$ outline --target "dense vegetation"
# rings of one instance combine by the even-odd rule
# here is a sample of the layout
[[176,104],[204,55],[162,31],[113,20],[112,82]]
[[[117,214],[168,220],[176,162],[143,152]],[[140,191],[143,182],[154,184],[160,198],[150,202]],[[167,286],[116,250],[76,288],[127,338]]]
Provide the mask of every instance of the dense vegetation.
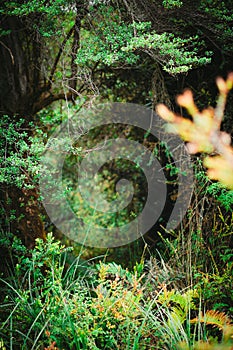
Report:
[[[233,29],[232,1],[201,0],[197,1],[154,1],[141,0],[129,1],[37,0],[1,1],[0,8],[0,193],[0,245],[1,249],[0,288],[0,349],[184,349],[233,350],[233,168],[233,152],[231,144],[233,129],[232,59]],[[65,230],[59,231],[59,223],[67,219],[66,211],[62,212],[54,225],[44,206],[43,195],[40,190],[41,178],[51,178],[47,190],[52,200],[59,201],[59,194],[54,195],[53,190],[57,184],[53,162],[46,164],[41,161],[47,148],[60,151],[58,133],[73,118],[78,119],[81,137],[71,144],[64,138],[63,145],[66,154],[62,170],[63,191],[66,199],[85,231],[94,240],[100,226],[107,230],[123,227],[141,213],[148,197],[147,183],[141,167],[143,156],[134,162],[119,158],[109,160],[101,166],[94,187],[92,178],[87,181],[85,196],[98,204],[97,190],[105,195],[106,207],[104,212],[94,209],[77,193],[78,181],[77,167],[87,155],[99,148],[101,152],[109,141],[123,137],[144,147],[157,157],[166,180],[166,201],[158,219],[143,236],[122,246],[97,245],[92,247],[74,239]],[[91,128],[88,134],[81,129],[92,120],[95,111],[106,102],[134,103],[155,111],[170,124],[166,131],[178,134],[185,142],[187,150],[191,153],[192,193],[187,210],[175,227],[169,228],[168,223],[180,197],[179,176],[186,176],[177,165],[167,143],[161,141],[146,129],[124,123],[109,123]],[[111,202],[118,200],[117,184],[123,178],[134,184],[130,205],[118,212],[111,211]],[[125,196],[130,188],[124,185]]]

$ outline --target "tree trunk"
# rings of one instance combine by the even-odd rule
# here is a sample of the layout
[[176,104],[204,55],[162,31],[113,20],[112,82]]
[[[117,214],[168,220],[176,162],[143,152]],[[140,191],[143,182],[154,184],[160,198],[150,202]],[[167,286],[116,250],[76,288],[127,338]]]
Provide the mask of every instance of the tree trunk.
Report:
[[[0,55],[1,59],[0,72],[0,115],[14,116],[14,120],[24,119],[24,124],[26,128],[30,129],[29,123],[32,119],[35,100],[35,96],[41,95],[40,80],[40,48],[41,44],[38,37],[32,42],[32,33],[28,33],[27,29],[23,25],[20,20],[15,17],[9,17],[1,20],[1,26],[6,30],[10,30],[10,34],[2,36],[0,43]],[[2,195],[2,205],[5,224],[4,226],[14,234],[17,234],[28,247],[32,247],[36,237],[45,238],[43,225],[40,214],[37,189],[35,187],[29,190],[25,188],[20,188],[15,185],[5,184],[1,187]]]
[[[77,17],[74,25],[58,48],[57,57],[54,53],[54,63],[50,72],[44,73],[43,65],[47,58],[47,52],[46,45],[49,45],[40,34],[35,24],[39,23],[41,19],[39,14],[33,14],[30,16],[19,18],[15,16],[0,16],[0,28],[7,32],[0,37],[0,55],[1,59],[0,70],[0,117],[4,115],[12,116],[16,122],[22,118],[24,121],[24,126],[28,131],[28,137],[33,135],[30,124],[36,113],[53,102],[60,99],[74,99],[77,79],[77,70],[75,60],[79,44],[79,33],[81,24],[81,20],[86,11],[81,11],[81,5],[84,6],[84,2],[80,2],[80,6],[77,7]],[[28,247],[33,247],[36,238],[45,238],[45,233],[41,216],[41,208],[38,200],[39,196],[37,187],[35,185],[32,190],[25,187],[20,188],[13,184],[3,184],[0,189],[2,193],[1,198],[1,212],[4,217],[2,224],[4,229],[18,235],[26,245]],[[69,91],[53,93],[53,85],[54,75],[65,45],[72,34],[73,36],[73,47],[74,51],[71,61],[71,76],[69,77],[72,84]]]

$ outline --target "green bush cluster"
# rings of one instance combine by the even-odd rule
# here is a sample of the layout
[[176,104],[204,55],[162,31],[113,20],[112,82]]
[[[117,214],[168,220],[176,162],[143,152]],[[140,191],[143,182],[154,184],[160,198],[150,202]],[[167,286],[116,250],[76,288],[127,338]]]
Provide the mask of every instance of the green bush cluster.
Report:
[[[69,264],[67,258],[71,248],[65,248],[49,234],[46,242],[38,239],[35,248],[29,252],[23,248],[19,241],[15,241],[13,247],[18,260],[12,273],[12,277],[4,281],[5,299],[2,305],[0,334],[1,340],[1,348],[36,349],[132,349],[197,349],[197,344],[213,345],[210,349],[218,349],[217,344],[221,343],[222,349],[227,349],[232,346],[233,324],[227,315],[222,312],[211,310],[203,312],[203,307],[200,303],[200,295],[197,288],[189,288],[185,290],[174,289],[162,280],[156,285],[150,279],[143,262],[137,263],[132,272],[114,263],[100,263],[96,265],[83,265],[79,257]],[[216,333],[214,326],[218,329]]]
[[[109,5],[107,9],[106,6],[99,6],[98,11],[98,17],[99,21],[94,21],[94,31],[83,29],[81,33],[82,37],[82,44],[77,56],[76,62],[80,65],[85,66],[89,66],[91,62],[114,67],[123,66],[128,67],[136,65],[140,60],[140,53],[146,52],[157,61],[161,63],[165,71],[171,74],[177,74],[187,72],[194,67],[205,65],[211,62],[211,52],[205,52],[203,57],[199,57],[198,52],[203,43],[198,36],[188,38],[175,36],[174,34],[166,32],[159,34],[151,29],[151,22],[138,22],[134,21],[131,25],[122,21],[119,12]],[[178,1],[172,2],[164,2],[165,7],[181,6],[183,4]]]
[[[33,184],[37,183],[40,169],[39,161],[39,157],[44,148],[43,140],[45,135],[43,131],[35,126],[33,122],[30,123],[31,131],[25,125],[25,121],[22,117],[20,120],[16,120],[16,118],[8,116],[2,116],[0,119],[0,157],[1,161],[0,184],[15,185],[20,188],[33,186]],[[34,128],[34,134],[32,133]]]

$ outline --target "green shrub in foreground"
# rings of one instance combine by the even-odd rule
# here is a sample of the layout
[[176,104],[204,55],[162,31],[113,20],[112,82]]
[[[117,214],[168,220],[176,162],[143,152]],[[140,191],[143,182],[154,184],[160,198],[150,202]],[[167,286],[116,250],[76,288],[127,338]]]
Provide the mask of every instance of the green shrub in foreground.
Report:
[[[186,349],[202,349],[219,350],[218,345],[227,350],[232,346],[233,325],[230,319],[223,313],[212,310],[201,313],[201,307],[196,306],[195,300],[198,296],[196,290],[189,289],[184,291],[172,289],[162,281],[154,288],[153,297],[145,289],[150,287],[147,282],[147,276],[143,271],[143,262],[136,265],[133,272],[124,269],[115,263],[107,264],[101,263],[95,267],[87,267],[84,273],[78,257],[70,266],[66,266],[68,249],[63,247],[59,242],[55,242],[53,236],[49,234],[46,243],[38,239],[36,247],[28,254],[22,249],[22,255],[18,257],[18,263],[15,268],[14,279],[10,282],[5,281],[8,290],[3,307],[5,317],[1,318],[0,336],[2,349],[51,349],[63,350],[84,349],[90,350],[115,349],[141,349]],[[217,332],[212,328],[217,327]]]

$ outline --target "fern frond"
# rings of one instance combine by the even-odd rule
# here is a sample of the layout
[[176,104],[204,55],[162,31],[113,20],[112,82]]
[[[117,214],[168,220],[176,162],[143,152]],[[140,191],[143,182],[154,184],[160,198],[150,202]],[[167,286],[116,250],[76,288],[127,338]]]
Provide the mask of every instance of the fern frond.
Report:
[[233,328],[233,324],[231,320],[224,312],[220,312],[215,310],[209,310],[204,313],[204,314],[201,312],[198,317],[193,319],[189,322],[194,323],[202,322],[208,325],[211,325],[217,327],[221,330],[222,330],[227,326],[232,326],[232,330]]

